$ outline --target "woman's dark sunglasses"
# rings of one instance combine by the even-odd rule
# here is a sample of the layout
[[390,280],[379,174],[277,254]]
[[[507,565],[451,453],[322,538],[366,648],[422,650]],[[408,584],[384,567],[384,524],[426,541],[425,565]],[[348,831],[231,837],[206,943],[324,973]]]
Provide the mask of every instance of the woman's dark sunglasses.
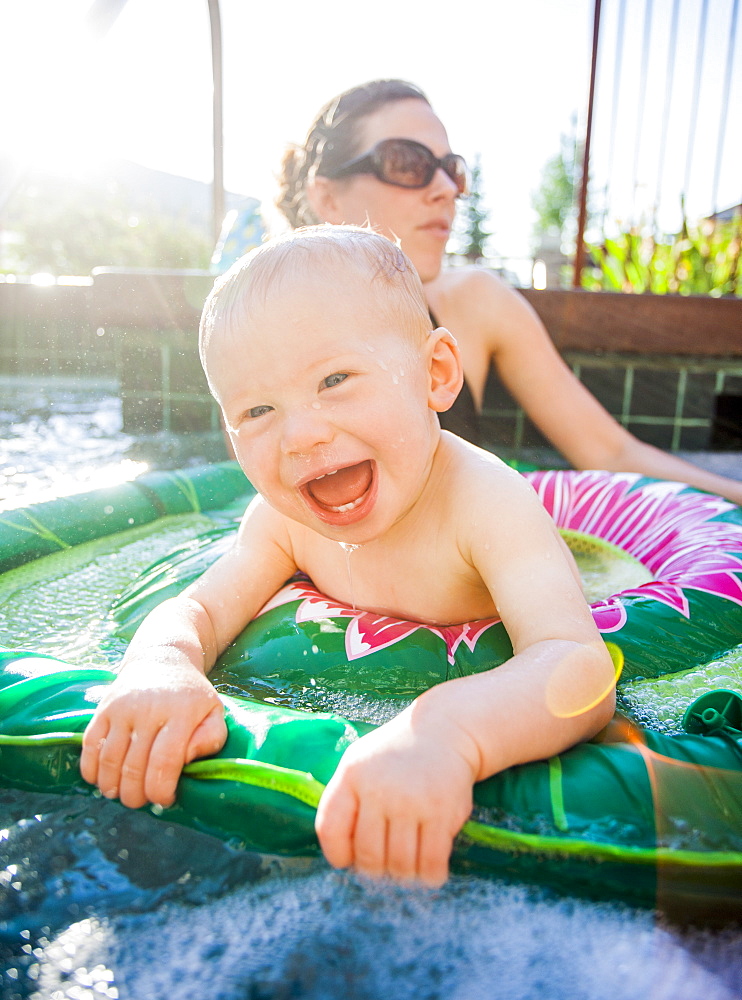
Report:
[[442,169],[457,187],[459,195],[467,194],[468,174],[465,161],[460,155],[450,153],[438,159],[428,147],[415,141],[401,138],[391,138],[379,142],[369,151],[334,169],[317,171],[322,175],[334,179],[357,174],[368,173],[385,183],[406,188],[419,189],[430,184],[438,168]]

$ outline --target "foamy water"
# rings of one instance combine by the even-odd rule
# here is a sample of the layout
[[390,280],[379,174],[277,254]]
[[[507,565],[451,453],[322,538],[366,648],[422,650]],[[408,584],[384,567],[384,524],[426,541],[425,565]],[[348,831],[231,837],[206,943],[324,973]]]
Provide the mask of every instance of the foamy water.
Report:
[[[742,937],[739,931],[685,932],[662,925],[651,913],[614,904],[581,902],[554,896],[534,888],[487,879],[455,877],[440,891],[430,892],[362,881],[349,874],[330,871],[320,861],[285,864],[234,852],[221,843],[188,830],[176,829],[100,799],[91,805],[50,796],[29,796],[39,818],[11,828],[10,842],[0,843],[0,865],[15,857],[15,885],[0,903],[6,963],[4,1000],[22,996],[42,1000],[95,1000],[106,997],[136,1000],[289,1000],[381,1000],[604,1000],[739,1000],[742,981]],[[7,945],[14,933],[20,945],[13,954]]]

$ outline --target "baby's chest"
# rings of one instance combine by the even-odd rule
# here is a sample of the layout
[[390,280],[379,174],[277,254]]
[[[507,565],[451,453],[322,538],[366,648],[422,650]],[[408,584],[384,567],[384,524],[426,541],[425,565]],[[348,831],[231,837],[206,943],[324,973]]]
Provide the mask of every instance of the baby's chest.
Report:
[[460,558],[447,557],[440,549],[395,554],[384,552],[375,552],[366,546],[342,551],[341,557],[321,560],[309,574],[320,591],[356,608],[400,618],[439,624],[445,624],[498,616],[490,595],[478,574]]

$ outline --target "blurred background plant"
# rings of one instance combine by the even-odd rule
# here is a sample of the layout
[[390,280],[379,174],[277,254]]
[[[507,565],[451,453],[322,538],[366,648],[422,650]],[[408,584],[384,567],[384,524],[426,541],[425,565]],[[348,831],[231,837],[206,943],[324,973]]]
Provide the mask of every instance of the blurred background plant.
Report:
[[[17,183],[6,182],[0,230],[0,273],[67,275],[87,275],[95,266],[207,269],[213,248],[208,225],[208,186],[117,160],[107,167],[108,173],[80,179],[55,176],[51,170],[30,171]],[[12,169],[0,158],[0,179],[13,179]],[[235,196],[229,193],[230,207]]]
[[588,264],[582,273],[582,287],[586,289],[641,293],[724,296],[742,297],[742,277],[740,273],[740,252],[742,244],[742,210],[729,219],[705,219],[694,225],[689,225],[684,212],[681,231],[673,236],[659,237],[638,227],[629,229],[612,238],[605,237],[601,244],[587,244]]
[[493,233],[488,227],[489,210],[485,208],[480,154],[476,153],[470,169],[469,188],[468,195],[457,203],[457,215],[455,229],[459,245],[456,253],[464,257],[472,263],[488,257],[488,245]]
[[546,162],[542,170],[540,187],[531,195],[531,204],[536,216],[532,234],[532,244],[536,251],[546,241],[556,242],[566,255],[573,255],[577,224],[577,199],[580,176],[580,165],[583,153],[583,143],[577,138],[577,120],[573,115],[571,132],[560,135],[560,151]]

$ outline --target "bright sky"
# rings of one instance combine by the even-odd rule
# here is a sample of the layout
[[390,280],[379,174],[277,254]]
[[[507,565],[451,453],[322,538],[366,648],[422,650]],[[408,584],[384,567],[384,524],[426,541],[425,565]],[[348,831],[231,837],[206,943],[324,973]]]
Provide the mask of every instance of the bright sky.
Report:
[[[559,150],[560,134],[570,132],[574,117],[583,130],[588,88],[593,0],[471,0],[464,5],[398,0],[380,0],[358,7],[341,0],[285,0],[281,3],[221,0],[224,56],[225,181],[227,188],[272,203],[281,154],[287,142],[301,141],[320,106],[343,89],[371,78],[399,75],[423,87],[448,129],[452,148],[470,160],[481,155],[485,201],[497,251],[511,256],[528,255],[533,221],[531,199],[546,161]],[[0,80],[5,98],[1,142],[33,163],[46,163],[78,173],[102,157],[121,156],[155,168],[208,181],[212,172],[210,43],[207,0],[129,0],[105,39],[94,42],[83,30],[83,17],[93,0],[0,0]],[[603,194],[607,184],[614,214],[637,213],[633,178],[638,177],[640,194],[657,188],[656,137],[660,134],[667,65],[666,42],[673,0],[654,0],[651,70],[643,81],[641,31],[647,0],[603,0],[606,27],[595,129],[595,162]],[[689,198],[689,214],[708,212],[718,132],[720,101],[733,0],[711,0],[705,62],[716,67],[701,97],[697,144],[705,159],[694,163],[692,176],[699,193]],[[681,56],[673,83],[679,100],[668,132],[676,144],[687,133],[701,0],[680,0]],[[729,127],[717,195],[718,208],[741,201],[742,129]],[[622,63],[622,99],[615,117],[612,96],[619,12],[624,3],[627,11]],[[665,158],[673,181],[661,185],[667,204],[677,205],[686,160],[684,151]],[[729,121],[742,122],[742,39],[738,42]],[[633,136],[640,125],[643,142],[638,160]]]

